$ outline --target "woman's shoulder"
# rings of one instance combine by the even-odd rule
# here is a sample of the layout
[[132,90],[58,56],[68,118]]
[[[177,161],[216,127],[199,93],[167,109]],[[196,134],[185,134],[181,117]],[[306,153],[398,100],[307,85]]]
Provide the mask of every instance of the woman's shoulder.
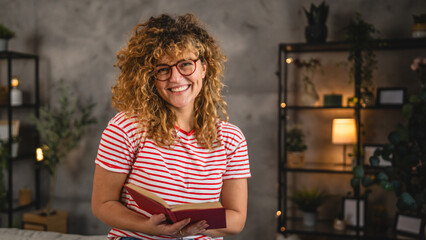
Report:
[[219,135],[223,137],[224,138],[231,138],[237,140],[237,139],[242,140],[246,139],[245,138],[243,133],[241,129],[237,126],[229,122],[225,121],[218,121],[218,127]]
[[109,121],[109,125],[113,125],[125,131],[132,131],[138,129],[143,129],[144,124],[141,124],[141,121],[139,121],[136,115],[129,114],[125,112],[119,112]]

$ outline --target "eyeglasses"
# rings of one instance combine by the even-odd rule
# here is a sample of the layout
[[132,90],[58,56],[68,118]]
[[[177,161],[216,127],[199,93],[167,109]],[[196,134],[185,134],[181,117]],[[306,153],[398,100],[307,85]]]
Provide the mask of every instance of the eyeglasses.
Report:
[[154,71],[154,76],[157,80],[161,81],[165,81],[169,79],[170,79],[172,71],[172,67],[176,67],[179,73],[184,76],[189,76],[193,74],[195,72],[196,68],[196,62],[200,59],[198,58],[194,60],[191,59],[187,60],[182,60],[173,65],[163,64],[156,65],[156,69]]

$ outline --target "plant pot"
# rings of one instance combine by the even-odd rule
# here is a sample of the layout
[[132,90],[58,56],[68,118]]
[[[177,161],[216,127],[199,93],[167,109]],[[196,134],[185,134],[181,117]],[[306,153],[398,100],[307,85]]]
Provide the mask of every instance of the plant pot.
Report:
[[412,37],[415,38],[425,38],[426,36],[426,23],[417,23],[412,25]]
[[287,165],[291,167],[303,167],[305,164],[305,152],[288,152],[287,155]]
[[42,210],[36,210],[36,211],[24,213],[22,218],[23,228],[25,229],[32,230],[47,231],[63,233],[67,233],[67,225],[68,213],[67,211],[57,210],[54,214],[48,215],[44,215]]
[[317,213],[307,212],[303,212],[303,224],[306,226],[315,226],[316,224]]
[[326,40],[328,32],[327,27],[328,26],[322,25],[313,25],[311,26],[307,26],[305,29],[305,37],[308,43],[324,43]]
[[0,38],[0,51],[7,51],[8,47],[8,39],[4,39]]

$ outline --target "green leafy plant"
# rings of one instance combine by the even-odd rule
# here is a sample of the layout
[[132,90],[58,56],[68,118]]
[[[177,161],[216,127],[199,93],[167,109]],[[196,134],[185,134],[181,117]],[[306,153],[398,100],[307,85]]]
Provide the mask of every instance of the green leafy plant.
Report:
[[413,17],[414,24],[426,24],[426,13],[422,13],[424,14],[416,15],[412,15]]
[[312,89],[315,99],[318,100],[319,98],[315,85],[313,81],[315,75],[317,71],[323,72],[322,66],[320,60],[316,58],[310,58],[308,61],[304,60],[296,59],[295,58],[294,63],[297,68],[304,69],[305,73],[303,77],[304,88],[307,93],[310,87],[311,90]]
[[355,73],[359,75],[360,79],[361,99],[363,101],[368,101],[372,98],[375,86],[372,80],[374,71],[377,69],[377,61],[376,56],[373,50],[375,45],[375,39],[373,35],[379,33],[373,25],[364,21],[358,12],[355,17],[356,18],[351,19],[348,25],[343,29],[344,33],[344,39],[351,44],[348,59],[347,59],[350,65],[350,79],[353,81]]
[[329,10],[329,6],[323,1],[320,5],[317,6],[312,3],[311,3],[309,12],[306,8],[303,8],[304,11],[308,21],[308,23],[310,26],[317,25],[325,25],[326,21],[328,17]]
[[301,152],[307,149],[307,147],[305,143],[304,142],[304,136],[303,132],[301,128],[297,126],[293,126],[292,128],[291,126],[287,132],[286,141],[286,146],[288,151],[293,152]]
[[0,22],[0,39],[10,39],[15,37],[15,33],[8,28],[2,24]]
[[403,114],[407,121],[406,124],[399,124],[396,130],[392,131],[388,136],[388,141],[382,148],[378,148],[370,158],[370,164],[374,167],[379,165],[380,157],[384,160],[390,162],[391,166],[384,168],[373,176],[365,174],[362,166],[358,166],[354,168],[354,175],[350,182],[353,188],[357,187],[361,185],[367,188],[374,184],[380,185],[384,189],[388,191],[394,191],[398,199],[397,204],[397,208],[402,211],[411,211],[414,213],[426,214],[426,114],[426,90],[423,89],[420,94],[411,96],[409,102],[403,106]]
[[296,204],[299,209],[304,212],[317,212],[318,207],[320,207],[325,201],[328,197],[328,195],[323,191],[314,188],[310,189],[309,189],[305,187],[302,189],[293,191],[293,192],[289,199]]
[[51,179],[49,193],[49,198],[45,213],[50,214],[54,195],[57,167],[66,157],[71,150],[75,148],[82,137],[87,127],[92,124],[96,123],[96,119],[92,115],[92,111],[95,105],[94,103],[82,104],[77,97],[72,98],[62,81],[61,86],[61,95],[59,101],[59,105],[55,108],[50,108],[47,106],[40,107],[40,118],[34,118],[34,122],[37,130],[44,143],[42,148],[43,150],[44,159],[42,163],[48,170],[51,175]]

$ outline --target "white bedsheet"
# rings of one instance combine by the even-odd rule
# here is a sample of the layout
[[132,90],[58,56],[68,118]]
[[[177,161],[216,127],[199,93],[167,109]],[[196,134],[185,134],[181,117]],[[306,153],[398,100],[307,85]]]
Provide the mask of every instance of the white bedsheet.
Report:
[[106,240],[106,235],[102,235],[90,236],[86,235],[68,234],[53,232],[38,231],[18,229],[14,228],[0,228],[0,240]]

